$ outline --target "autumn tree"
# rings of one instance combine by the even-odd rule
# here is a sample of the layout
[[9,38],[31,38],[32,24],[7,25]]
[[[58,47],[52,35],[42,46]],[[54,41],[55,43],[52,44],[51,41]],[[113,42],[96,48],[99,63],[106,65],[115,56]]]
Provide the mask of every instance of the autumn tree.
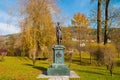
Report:
[[109,70],[112,77],[114,65],[115,64],[115,60],[116,48],[114,45],[110,44],[107,44],[103,47],[105,47],[104,50],[104,62],[107,68],[107,70]]
[[71,30],[71,26],[67,26],[69,27],[64,27],[62,28],[63,36],[62,44],[66,47],[65,52],[65,56],[66,54],[67,59],[69,62],[69,66],[70,68],[70,64],[72,63],[72,53],[74,53],[70,51],[73,50],[74,46],[74,44],[72,40],[72,36],[70,35],[72,35]]
[[76,29],[79,42],[78,44],[78,48],[80,56],[80,63],[81,61],[81,55],[80,50],[81,52],[80,48],[80,45],[82,41],[82,40],[86,40],[87,34],[87,32],[90,32],[88,31],[89,27],[88,29],[89,23],[89,22],[85,15],[83,14],[78,13],[76,14],[75,14],[71,22],[72,22],[73,25]]
[[[99,11],[96,9],[99,9],[99,8],[95,9],[97,8],[92,9],[91,11],[90,18],[90,22],[92,23],[92,27],[93,26],[97,24],[97,37],[99,32],[100,34],[100,38],[101,42],[103,37],[104,39],[103,40],[105,45],[107,43],[107,39],[110,38],[113,33],[111,32],[113,32],[112,29],[114,27],[118,28],[119,24],[119,22],[120,14],[119,16],[120,11],[119,7],[114,7],[114,5],[113,4],[109,5],[110,4],[110,0],[100,0],[102,1],[98,0],[90,0],[93,1],[98,1],[99,3],[100,6],[101,4],[101,12],[97,12]],[[102,29],[100,29],[100,33],[98,30],[99,26],[98,28],[98,21],[99,23],[100,24]],[[102,20],[99,20],[98,15],[99,14],[101,14],[101,18],[100,19]],[[103,35],[105,36],[102,36],[102,34],[103,32],[104,34]],[[98,43],[98,38],[97,41]]]
[[97,43],[100,43],[102,39],[102,28],[101,30],[102,26],[102,6],[103,0],[91,0],[92,3],[96,1],[97,1],[97,10],[93,11],[95,10],[92,10],[92,15],[91,14],[90,19],[92,17],[91,22],[96,23],[97,23]]
[[97,14],[97,43],[100,43],[101,37],[100,38],[101,34],[101,32],[102,22],[101,24],[102,20],[102,0],[98,0],[98,4],[97,7],[98,5]]
[[109,34],[111,35],[108,35],[112,37],[111,38],[112,43],[114,43],[116,47],[118,55],[118,58],[120,58],[120,35],[119,31],[120,33],[120,28],[113,28],[109,31],[110,33]]
[[108,16],[109,18],[108,13],[108,9],[110,1],[111,0],[106,0],[105,9],[105,26],[104,31],[105,29],[104,36],[104,44],[106,44],[108,39]]
[[69,50],[67,49],[72,48],[71,42],[72,44],[72,40],[71,33],[72,35],[71,31],[71,27],[70,26],[68,27],[64,27],[62,28],[63,36],[62,44],[65,45],[66,49]]
[[23,0],[19,3],[21,3],[21,6],[23,6],[21,10],[21,14],[24,18],[22,19],[20,23],[21,25],[21,29],[22,33],[21,34],[23,48],[24,50],[26,49],[30,49],[28,50],[32,53],[30,53],[32,56],[33,64],[35,64],[36,53],[39,53],[40,49],[41,51],[42,46],[50,46],[54,43],[55,39],[54,30],[54,24],[52,20],[52,10],[54,10],[55,6],[54,8],[55,4],[54,5],[53,0]]

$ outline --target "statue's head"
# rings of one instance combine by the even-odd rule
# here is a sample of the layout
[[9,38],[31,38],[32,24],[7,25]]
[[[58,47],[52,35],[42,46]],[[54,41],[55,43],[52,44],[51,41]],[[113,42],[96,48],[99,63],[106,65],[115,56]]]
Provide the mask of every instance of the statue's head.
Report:
[[60,25],[60,22],[57,22],[57,25]]

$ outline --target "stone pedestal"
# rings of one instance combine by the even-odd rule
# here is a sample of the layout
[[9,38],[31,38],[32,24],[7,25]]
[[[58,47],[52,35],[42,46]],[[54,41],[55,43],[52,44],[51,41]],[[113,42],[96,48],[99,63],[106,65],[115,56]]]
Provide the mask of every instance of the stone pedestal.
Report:
[[53,48],[53,61],[52,65],[48,68],[47,73],[47,75],[60,76],[64,76],[62,75],[66,76],[69,76],[70,75],[70,71],[68,67],[64,64],[64,51],[65,47],[62,45],[55,45]]

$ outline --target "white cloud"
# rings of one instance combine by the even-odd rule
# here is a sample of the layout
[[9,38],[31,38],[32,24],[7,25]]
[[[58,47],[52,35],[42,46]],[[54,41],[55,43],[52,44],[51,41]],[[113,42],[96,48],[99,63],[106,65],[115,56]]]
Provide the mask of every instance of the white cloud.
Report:
[[4,22],[8,20],[10,17],[8,14],[2,11],[0,11],[0,21],[4,21]]
[[13,16],[15,15],[10,14],[7,12],[1,11],[0,9],[0,22],[5,23],[13,24],[14,25],[18,25],[18,23],[20,19],[18,16]]
[[18,33],[20,32],[20,28],[17,27],[9,24],[4,23],[0,23],[0,35],[5,35],[9,34]]
[[[17,27],[19,19],[18,16],[14,16],[9,14],[6,12],[0,10],[0,35],[5,35],[9,34],[18,33],[20,32],[20,28],[18,28],[18,25]],[[16,25],[16,26],[15,27],[15,25]]]

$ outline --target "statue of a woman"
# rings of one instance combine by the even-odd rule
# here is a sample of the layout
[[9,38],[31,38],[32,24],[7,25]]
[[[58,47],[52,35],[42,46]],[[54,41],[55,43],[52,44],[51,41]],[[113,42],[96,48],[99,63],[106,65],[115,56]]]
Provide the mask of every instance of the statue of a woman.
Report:
[[61,27],[59,22],[57,22],[56,31],[57,44],[60,45],[60,44],[62,40],[62,36]]

